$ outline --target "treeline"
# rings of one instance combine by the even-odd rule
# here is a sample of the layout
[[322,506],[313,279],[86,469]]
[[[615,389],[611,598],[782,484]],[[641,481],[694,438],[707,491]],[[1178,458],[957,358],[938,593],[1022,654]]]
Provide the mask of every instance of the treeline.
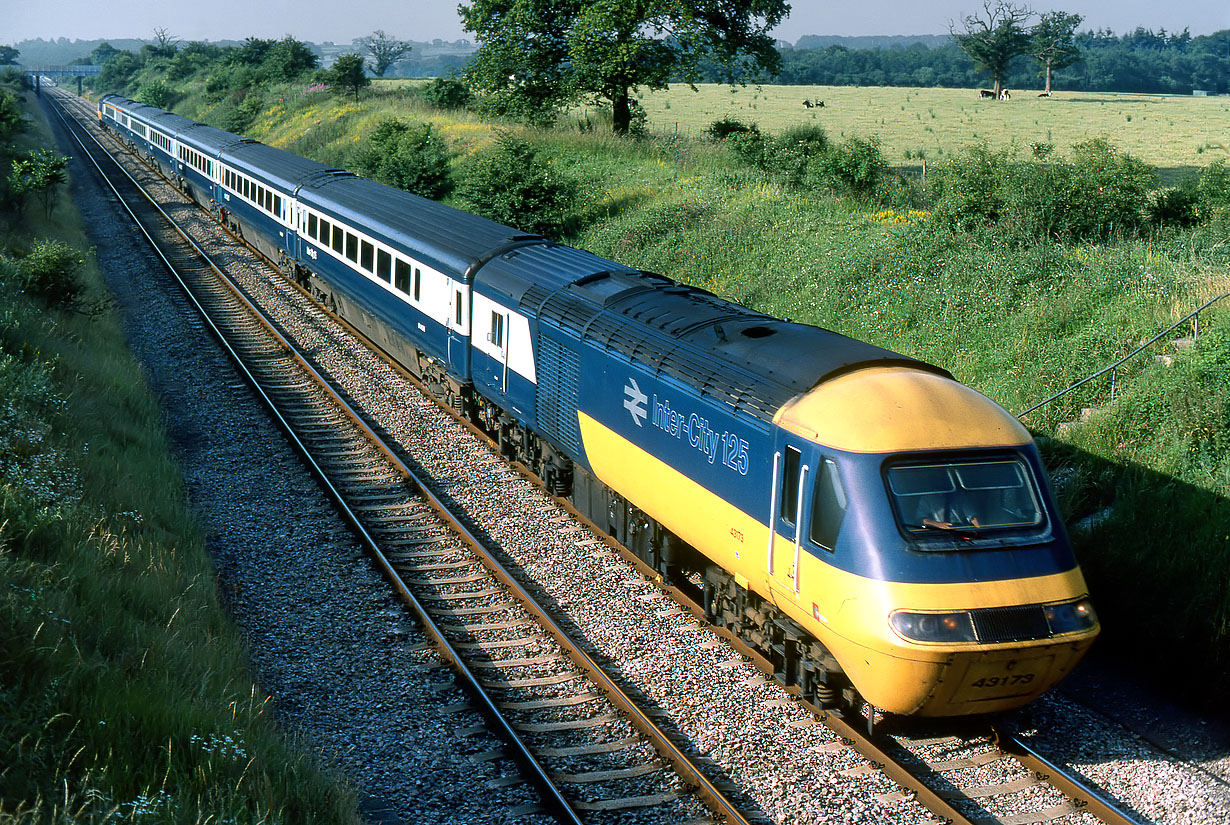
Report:
[[[1195,38],[1185,30],[1177,35],[1137,28],[1133,33],[1117,36],[1108,30],[1081,33],[1076,40],[1082,56],[1075,64],[1054,73],[1053,86],[1057,90],[1188,94],[1197,89],[1219,94],[1230,93],[1230,29]],[[836,44],[820,49],[782,49],[782,70],[775,83],[803,85],[847,85],[973,88],[987,85],[989,79],[954,42],[932,47],[920,41],[903,48],[852,49]],[[1041,66],[1031,59],[1021,58],[1014,63],[1005,81],[1011,89],[1041,88]]]

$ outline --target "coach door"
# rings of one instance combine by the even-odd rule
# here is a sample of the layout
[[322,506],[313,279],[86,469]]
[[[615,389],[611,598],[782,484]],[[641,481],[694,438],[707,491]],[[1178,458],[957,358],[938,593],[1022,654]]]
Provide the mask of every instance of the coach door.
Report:
[[449,317],[446,326],[448,331],[447,354],[451,372],[464,380],[468,380],[470,376],[468,356],[468,332],[469,328],[466,295],[466,286],[463,282],[449,281]]
[[801,525],[807,523],[804,509],[809,480],[812,470],[806,459],[805,443],[790,436],[780,437],[774,454],[773,487],[771,498],[771,529],[766,562],[772,589],[795,595],[799,592],[799,567],[803,536]]

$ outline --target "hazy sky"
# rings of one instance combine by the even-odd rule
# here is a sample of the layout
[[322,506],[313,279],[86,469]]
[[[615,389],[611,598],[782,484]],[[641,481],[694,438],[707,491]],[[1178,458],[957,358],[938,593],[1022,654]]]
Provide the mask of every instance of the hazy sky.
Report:
[[[156,0],[56,0],[46,3],[29,0],[6,0],[7,9],[0,24],[0,44],[11,44],[25,39],[66,37],[70,39],[151,38],[154,28],[163,28],[182,40],[242,39],[249,36],[279,38],[288,34],[305,41],[348,43],[379,28],[399,38],[422,41],[465,38],[456,10],[457,0],[211,0],[204,2]],[[885,0],[859,3],[794,0],[792,13],[774,34],[792,43],[804,34],[863,35],[946,33],[950,21],[982,9],[982,0]],[[1178,32],[1188,27],[1194,36],[1230,28],[1230,0],[1069,0],[1063,3],[1033,2],[1035,10],[1059,9],[1084,16],[1081,30],[1110,28],[1119,35],[1140,27]]]

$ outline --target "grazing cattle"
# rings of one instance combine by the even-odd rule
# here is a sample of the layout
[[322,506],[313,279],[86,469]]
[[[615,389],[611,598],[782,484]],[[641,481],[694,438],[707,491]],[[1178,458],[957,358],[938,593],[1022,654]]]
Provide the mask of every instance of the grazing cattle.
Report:
[[995,94],[993,90],[981,89],[983,90],[979,90],[980,98],[983,99],[995,99]]
[[1000,100],[1011,100],[1011,95],[1007,89],[1003,89],[1000,94]]
[[825,105],[823,101],[819,101],[813,102],[805,98],[802,105],[806,108],[823,108]]
[[1043,98],[1050,98],[1052,93],[1048,92],[1041,92],[1043,93],[1039,93],[1038,97]]
[[802,104],[806,108],[811,109],[809,108],[814,108],[814,104],[808,99],[805,99]]

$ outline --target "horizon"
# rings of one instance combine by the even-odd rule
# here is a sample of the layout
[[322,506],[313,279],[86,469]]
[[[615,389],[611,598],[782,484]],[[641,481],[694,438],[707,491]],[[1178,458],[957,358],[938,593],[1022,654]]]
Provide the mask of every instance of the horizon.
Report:
[[[7,13],[2,43],[13,44],[29,40],[67,41],[129,39],[150,42],[156,29],[164,29],[179,42],[241,40],[251,37],[279,39],[288,35],[305,42],[347,44],[380,28],[396,38],[420,42],[474,40],[461,26],[456,0],[423,0],[403,6],[387,4],[382,0],[364,0],[346,5],[305,0],[292,4],[284,0],[256,5],[238,0],[217,0],[208,6],[166,6],[156,0],[114,0],[100,21],[97,0],[60,0],[52,16],[30,3],[16,5]],[[946,36],[949,25],[981,6],[980,0],[938,0],[923,7],[912,0],[887,0],[869,7],[824,9],[796,0],[790,16],[770,34],[793,45],[803,36],[882,37]],[[1121,0],[1112,4],[1101,0],[1076,0],[1058,6],[1048,5],[1035,9],[1039,14],[1056,8],[1083,16],[1079,31],[1111,30],[1118,37],[1140,28],[1155,32],[1180,33],[1186,28],[1194,37],[1230,29],[1230,5],[1221,0],[1177,0],[1160,6],[1149,0]]]

